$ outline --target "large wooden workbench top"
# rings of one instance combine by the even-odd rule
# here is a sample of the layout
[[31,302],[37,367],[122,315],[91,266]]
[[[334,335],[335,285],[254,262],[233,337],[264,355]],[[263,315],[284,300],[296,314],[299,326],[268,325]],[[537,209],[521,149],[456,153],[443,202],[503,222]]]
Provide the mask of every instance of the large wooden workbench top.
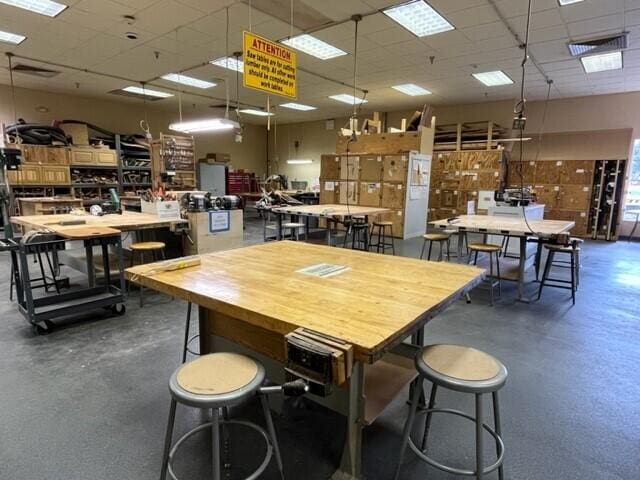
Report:
[[[365,362],[372,362],[381,357],[386,349],[398,343],[420,324],[424,323],[481,281],[485,271],[474,267],[441,262],[439,263],[296,242],[282,241],[203,255],[199,266],[147,276],[148,264],[127,269],[127,278],[146,286],[273,332],[285,334],[301,326],[341,339],[354,345],[356,358]],[[322,263],[347,266],[348,270],[331,277],[320,277],[299,273],[300,269]]]

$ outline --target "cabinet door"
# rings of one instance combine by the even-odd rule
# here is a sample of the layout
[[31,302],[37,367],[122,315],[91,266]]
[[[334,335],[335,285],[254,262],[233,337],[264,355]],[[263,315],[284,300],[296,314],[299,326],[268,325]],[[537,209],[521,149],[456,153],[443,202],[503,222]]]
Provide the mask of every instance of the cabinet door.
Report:
[[360,156],[360,181],[367,181],[380,182],[382,175],[382,170],[383,164],[381,156],[375,155],[377,156]]
[[94,152],[94,161],[96,165],[116,165],[117,161],[116,156],[114,151],[98,151],[100,150]]
[[383,161],[384,165],[383,174],[383,180],[386,181],[405,182],[407,177],[408,155],[385,155]]
[[321,155],[321,167],[320,178],[328,180],[336,180],[340,178],[340,167],[341,169],[340,157],[335,155]]
[[48,147],[39,146],[31,145],[22,145],[21,147],[23,159],[23,163],[38,164],[46,162],[47,155],[47,151]]
[[71,165],[93,165],[93,153],[91,150],[71,149]]
[[22,185],[23,184],[41,184],[41,167],[33,165],[22,165],[20,175]]
[[64,185],[70,183],[70,174],[69,167],[59,166],[42,166],[42,182],[45,184],[49,184]]
[[381,206],[385,208],[399,209],[404,207],[405,192],[403,184],[399,183],[393,183],[385,182],[382,186],[382,195]]
[[381,196],[381,182],[360,182],[359,203],[361,206],[378,207],[380,206]]
[[68,165],[70,161],[70,156],[69,149],[64,147],[50,147],[46,149],[47,157],[45,163],[56,165]]

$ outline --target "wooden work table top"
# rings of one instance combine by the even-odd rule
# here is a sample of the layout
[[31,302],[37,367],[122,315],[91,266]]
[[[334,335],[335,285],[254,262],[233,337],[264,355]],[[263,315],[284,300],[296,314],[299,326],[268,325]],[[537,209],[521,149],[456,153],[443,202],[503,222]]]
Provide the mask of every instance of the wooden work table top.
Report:
[[528,225],[523,218],[483,215],[459,215],[452,224],[446,220],[441,220],[429,222],[434,227],[443,229],[452,230],[464,229],[468,231],[485,233],[506,234],[514,236],[526,236],[553,237],[569,233],[571,229],[575,227],[575,222],[571,221],[553,220],[528,220]]
[[[374,362],[390,347],[399,343],[420,324],[427,321],[482,280],[485,270],[469,266],[383,255],[299,242],[282,241],[203,255],[201,265],[174,271],[145,275],[154,266],[143,265],[127,269],[125,276],[135,282],[273,332],[285,334],[299,327],[305,327],[341,339],[354,345],[356,357],[361,361]],[[296,272],[303,268],[322,263],[348,266],[348,270],[331,277],[319,277]]]
[[390,211],[386,208],[358,206],[354,205],[323,204],[321,205],[291,205],[273,208],[272,211],[278,213],[282,213],[298,215],[324,217],[335,217],[375,215]]
[[[182,220],[172,220],[164,219],[156,215],[126,211],[121,214],[109,214],[101,216],[95,216],[88,213],[83,215],[69,214],[17,216],[11,217],[11,223],[24,226],[30,229],[46,229],[61,234],[66,230],[82,227],[108,227],[122,231],[137,230],[149,228],[161,228],[168,227],[174,223],[185,222]],[[86,224],[64,225],[59,224],[62,222],[74,221],[72,220],[84,220]]]
[[83,200],[72,197],[26,197],[24,198],[20,198],[16,199],[20,202],[29,203],[39,203],[43,202],[52,203],[66,203],[73,202],[82,203]]

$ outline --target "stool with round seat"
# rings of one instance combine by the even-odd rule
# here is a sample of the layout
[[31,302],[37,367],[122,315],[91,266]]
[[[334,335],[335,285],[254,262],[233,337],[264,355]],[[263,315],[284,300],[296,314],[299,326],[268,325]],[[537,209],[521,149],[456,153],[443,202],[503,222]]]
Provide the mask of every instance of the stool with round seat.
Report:
[[353,216],[345,220],[346,230],[343,241],[343,248],[347,247],[349,242],[349,238],[351,238],[351,249],[354,250],[368,251],[369,245],[369,229],[370,227],[363,216]]
[[[479,253],[487,253],[489,256],[489,279],[488,279],[490,291],[490,304],[494,306],[494,287],[498,286],[498,294],[501,295],[501,282],[499,258],[502,247],[499,245],[483,243],[470,243],[468,246],[469,251],[474,254],[474,259],[473,264],[477,266],[478,257]],[[494,272],[493,259],[495,255],[495,260],[496,274],[494,277]]]
[[[410,413],[404,428],[399,461],[394,479],[398,480],[407,446],[423,461],[438,469],[455,475],[474,476],[479,480],[489,473],[498,470],[499,480],[504,478],[503,468],[504,448],[501,431],[498,392],[507,381],[507,370],[503,364],[492,356],[476,349],[459,345],[441,345],[426,346],[416,355],[415,362],[419,374],[418,383],[413,392]],[[476,451],[475,470],[462,469],[448,466],[433,459],[427,455],[428,436],[433,413],[453,414],[475,422]],[[447,408],[436,408],[436,395],[438,387],[475,395],[475,417],[461,411]],[[432,383],[428,407],[420,413],[426,413],[425,427],[420,448],[415,444],[410,435],[416,415],[420,397],[425,379]],[[487,467],[483,466],[484,450],[484,431],[488,432],[495,440],[497,461]],[[484,423],[483,416],[484,395],[492,393],[494,420],[494,429]]]
[[445,245],[446,247],[446,258],[448,262],[450,259],[450,235],[445,233],[428,233],[423,235],[424,240],[422,249],[420,259],[423,259],[426,246],[428,241],[429,245],[427,259],[427,260],[431,260],[432,247],[434,242],[439,242],[439,250],[438,261],[443,261],[443,255]]
[[[265,373],[264,367],[252,358],[236,353],[221,352],[204,355],[195,360],[185,363],[174,372],[169,383],[170,392],[172,397],[165,439],[161,480],[165,480],[167,472],[173,480],[177,480],[172,464],[176,452],[189,437],[205,429],[211,429],[212,447],[212,476],[213,480],[221,480],[220,449],[220,427],[224,425],[236,425],[251,429],[259,433],[266,443],[267,451],[264,459],[257,469],[247,478],[253,479],[258,477],[266,468],[274,455],[283,479],[283,466],[268,401],[267,394],[281,391],[290,395],[304,394],[307,390],[306,385],[300,382],[294,382],[282,386],[264,387]],[[172,441],[177,403],[205,410],[211,410],[212,420],[191,430],[185,434],[172,445]],[[259,396],[266,424],[266,430],[252,422],[220,418],[220,410],[225,411],[255,396]]]
[[[538,292],[538,301],[541,297],[542,289],[546,286],[571,290],[572,303],[575,305],[576,299],[576,292],[579,285],[580,263],[580,245],[585,241],[578,238],[570,238],[568,245],[558,244],[545,244],[544,247],[548,252],[544,270]],[[569,268],[571,272],[570,280],[550,277],[551,267]],[[557,260],[555,256],[563,254],[568,255],[570,260]]]
[[[395,247],[393,233],[393,223],[388,221],[373,221],[369,242],[370,248],[375,248],[377,253],[385,253],[386,250],[390,248],[392,250],[392,254],[395,255]],[[377,243],[373,244],[372,239],[374,235],[377,235]]]
[[[154,262],[160,259],[165,260],[165,248],[166,246],[164,242],[154,241],[149,241],[147,242],[138,242],[130,244],[131,256],[131,266],[133,267],[135,263],[135,259],[136,253],[139,257],[139,264],[145,264],[145,254],[151,254],[152,261]],[[143,286],[139,284],[140,297],[139,295],[140,307],[143,307]]]

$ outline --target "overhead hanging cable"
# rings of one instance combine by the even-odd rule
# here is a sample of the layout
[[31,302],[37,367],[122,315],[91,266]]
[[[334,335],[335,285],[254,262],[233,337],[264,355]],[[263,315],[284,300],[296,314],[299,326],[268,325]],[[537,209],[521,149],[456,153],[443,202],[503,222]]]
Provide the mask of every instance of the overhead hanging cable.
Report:
[[229,119],[229,115],[230,97],[228,76],[229,66],[228,64],[229,60],[229,7],[225,7],[226,15],[225,40],[225,82],[226,94],[225,115],[225,119]]
[[[183,121],[182,104],[182,95],[181,91],[178,91],[178,98],[179,116],[179,120],[182,124]],[[180,51],[179,47],[178,28],[176,28],[175,33],[176,50],[177,62],[175,63],[179,64],[180,60]],[[182,79],[182,71],[180,68],[178,71],[178,80],[181,81]]]
[[[16,98],[15,93],[15,89],[13,73],[12,60],[13,54],[9,52],[6,53],[8,59],[8,63],[10,79],[10,83],[12,99],[12,106],[13,110],[14,124],[18,124],[17,113]],[[19,138],[19,136],[16,137]]]

